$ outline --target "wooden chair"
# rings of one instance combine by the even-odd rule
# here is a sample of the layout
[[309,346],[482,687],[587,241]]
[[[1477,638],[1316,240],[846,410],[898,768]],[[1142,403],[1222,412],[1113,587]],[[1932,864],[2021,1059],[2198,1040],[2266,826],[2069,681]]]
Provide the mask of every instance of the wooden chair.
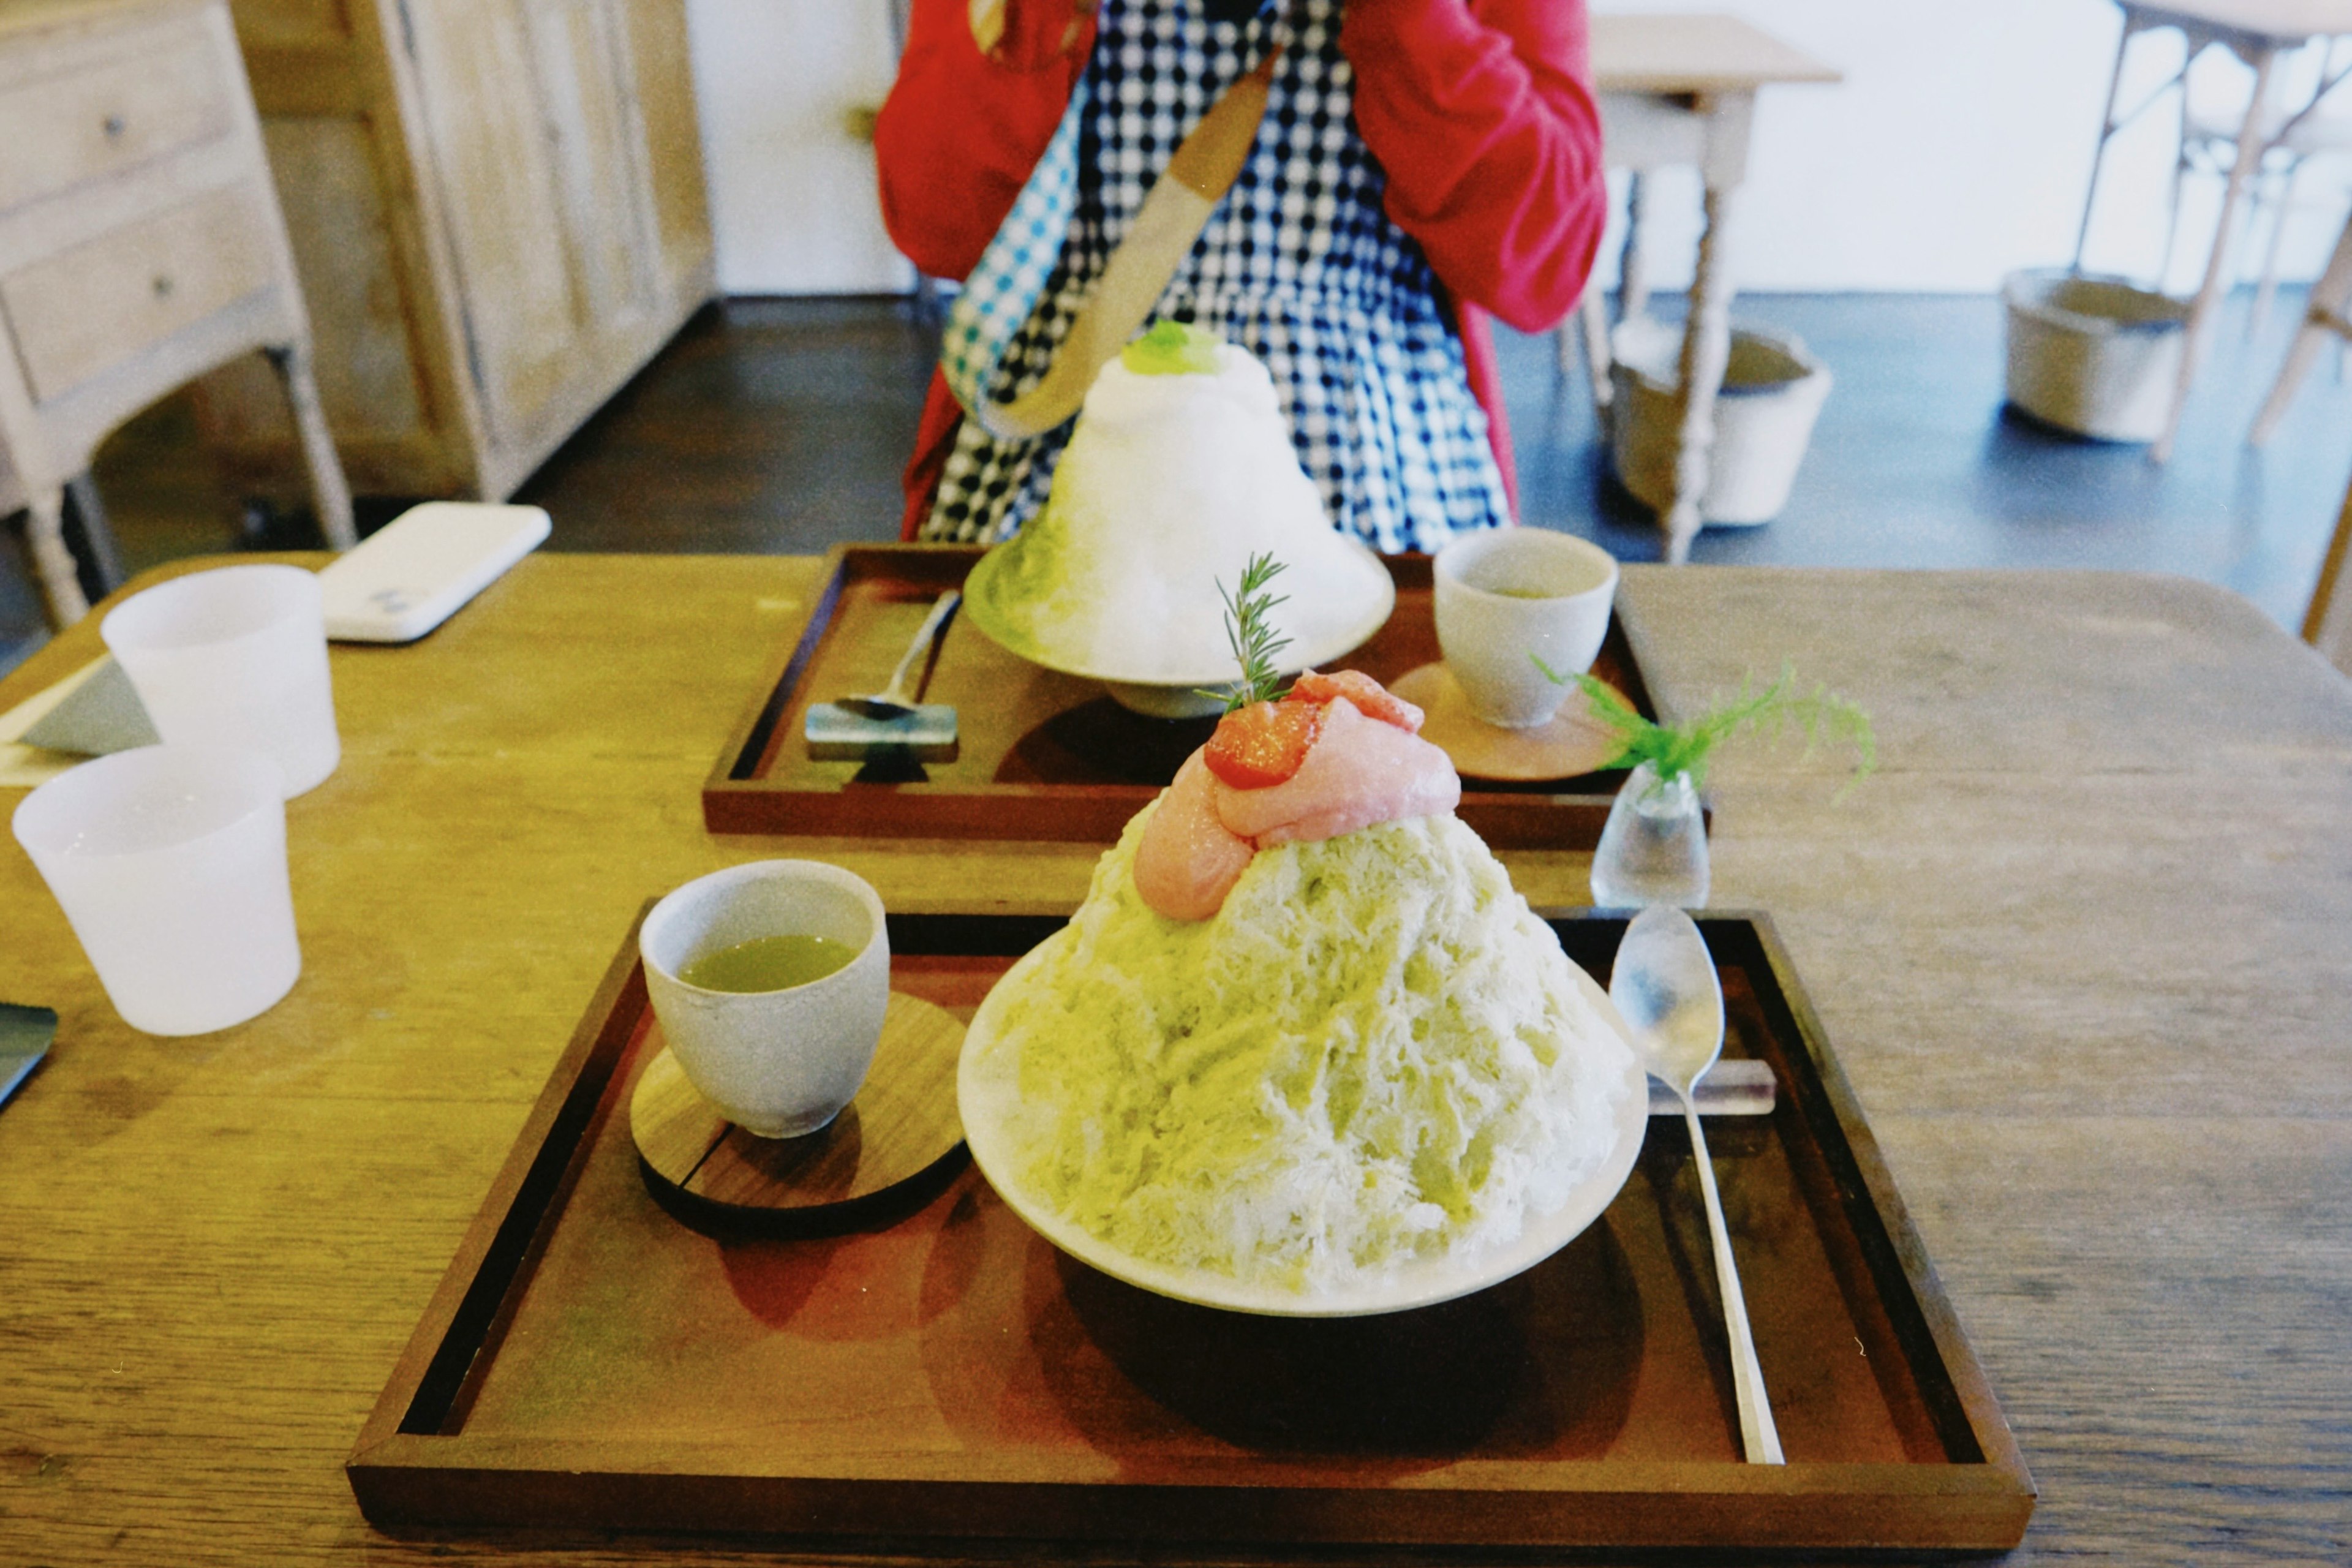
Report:
[[2315,589],[2302,628],[2302,636],[2339,670],[2352,677],[2352,574],[2347,574],[2347,554],[2352,554],[2352,491],[2348,493],[2322,565]]

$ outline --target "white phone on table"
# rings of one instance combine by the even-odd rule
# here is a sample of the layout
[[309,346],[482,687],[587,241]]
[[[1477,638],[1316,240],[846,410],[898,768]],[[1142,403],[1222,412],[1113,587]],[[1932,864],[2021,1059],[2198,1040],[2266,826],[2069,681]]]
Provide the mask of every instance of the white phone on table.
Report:
[[551,524],[547,511],[535,506],[436,501],[413,507],[320,571],[327,636],[335,640],[387,643],[412,642],[431,631],[549,536]]

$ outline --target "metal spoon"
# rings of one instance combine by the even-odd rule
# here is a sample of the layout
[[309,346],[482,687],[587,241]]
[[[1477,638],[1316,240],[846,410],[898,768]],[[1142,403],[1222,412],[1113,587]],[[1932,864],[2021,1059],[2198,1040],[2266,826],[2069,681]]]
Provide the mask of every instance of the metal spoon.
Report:
[[1645,907],[1629,924],[1615,959],[1609,991],[1650,1074],[1671,1089],[1683,1107],[1706,1206],[1731,1348],[1733,1381],[1746,1458],[1750,1463],[1785,1463],[1754,1343],[1708,1152],[1692,1093],[1721,1053],[1725,1024],[1719,979],[1704,939],[1687,914],[1669,905]]
[[950,617],[961,605],[961,590],[950,590],[936,602],[914,635],[884,690],[877,694],[847,696],[835,700],[836,705],[867,718],[884,721],[906,717],[917,711],[916,694],[908,685]]

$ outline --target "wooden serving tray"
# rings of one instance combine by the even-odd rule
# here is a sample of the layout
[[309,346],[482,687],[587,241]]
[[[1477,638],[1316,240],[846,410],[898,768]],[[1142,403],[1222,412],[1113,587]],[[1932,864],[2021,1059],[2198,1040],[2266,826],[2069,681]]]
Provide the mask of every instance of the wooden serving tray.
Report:
[[[932,602],[961,582],[982,552],[972,546],[856,545],[832,550],[806,622],[779,653],[704,786],[705,825],[715,833],[1110,842],[1213,729],[1213,721],[1168,721],[1142,718],[1117,705],[1097,682],[1045,670],[1003,649],[958,615],[940,646],[922,700],[958,709],[961,749],[956,760],[891,772],[852,762],[810,760],[802,734],[809,703],[881,689]],[[1611,772],[1540,784],[1465,781],[1458,815],[1495,848],[1593,848],[1623,774]],[[1388,683],[1438,658],[1428,556],[1387,557],[1398,587],[1394,614],[1370,640],[1333,665],[1361,669]],[[1622,628],[1614,619],[1592,672],[1618,688],[1644,715],[1656,716]]]
[[[1719,1120],[1710,1132],[1788,1465],[1744,1465],[1705,1225],[1680,1121],[1659,1116],[1626,1189],[1593,1228],[1538,1268],[1460,1302],[1379,1319],[1265,1320],[1183,1306],[1125,1287],[1066,1258],[1019,1223],[968,1166],[915,1211],[866,1232],[798,1239],[715,1240],[677,1223],[647,1194],[627,1129],[631,1081],[659,1045],[631,936],[592,1003],[361,1436],[346,1468],[363,1513],[380,1524],[572,1527],[771,1533],[826,1552],[975,1557],[1034,1551],[1160,1563],[1312,1548],[1451,1561],[1507,1548],[2005,1550],[2020,1542],[2036,1494],[1996,1403],[1951,1314],[1844,1079],[1764,917],[1721,912],[1700,921],[1724,974],[1730,1056],[1769,1062],[1783,1091],[1769,1118]],[[1052,916],[894,915],[893,986],[967,1016],[1005,966],[1061,922]],[[1553,918],[1571,956],[1605,976],[1624,921],[1587,912]]]

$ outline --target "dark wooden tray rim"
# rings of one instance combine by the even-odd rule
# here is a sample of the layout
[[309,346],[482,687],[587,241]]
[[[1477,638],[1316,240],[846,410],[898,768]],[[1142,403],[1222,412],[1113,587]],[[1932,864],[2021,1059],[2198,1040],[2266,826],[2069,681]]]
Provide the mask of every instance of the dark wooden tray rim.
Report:
[[[711,833],[1110,843],[1159,786],[1097,783],[892,782],[850,779],[843,763],[822,782],[775,777],[778,748],[795,742],[779,730],[799,712],[803,686],[847,592],[859,584],[887,581],[936,594],[959,585],[983,551],[976,545],[836,545],[828,553],[807,616],[770,667],[703,786],[705,825]],[[1466,780],[1458,815],[1496,849],[1591,849],[1596,846],[1623,774],[1613,771],[1538,784]],[[1622,623],[1613,617],[1601,659],[1639,712],[1657,717],[1637,659]],[[1384,557],[1401,594],[1426,594],[1431,588],[1431,559],[1423,553]]]
[[[346,1463],[361,1510],[375,1524],[753,1533],[836,1554],[991,1558],[1028,1546],[1059,1554],[1088,1542],[1087,1560],[1177,1562],[1347,1556],[1419,1562],[1579,1560],[1590,1551],[1672,1552],[1665,1560],[1782,1561],[1789,1552],[1976,1553],[2004,1551],[2021,1540],[2037,1492],[1992,1392],[1951,1310],[1855,1100],[1766,914],[1712,910],[1699,920],[1717,962],[1770,977],[1758,996],[1774,1033],[1801,1046],[1783,1061],[1783,1095],[1826,1160],[1870,1279],[1916,1376],[1947,1463],[1487,1463],[1487,1484],[1434,1494],[1412,1489],[1311,1489],[1267,1483],[1244,1464],[1203,1465],[1201,1484],[1043,1485],[1024,1478],[1018,1455],[904,1456],[884,1475],[852,1458],[831,1474],[733,1473],[704,1450],[634,1438],[590,1441],[467,1436],[465,1418],[588,1153],[594,1127],[647,1005],[633,928],[543,1090]],[[890,915],[893,953],[1016,957],[1065,922],[1066,916],[939,912]],[[1613,954],[1623,912],[1542,910],[1580,963]]]

